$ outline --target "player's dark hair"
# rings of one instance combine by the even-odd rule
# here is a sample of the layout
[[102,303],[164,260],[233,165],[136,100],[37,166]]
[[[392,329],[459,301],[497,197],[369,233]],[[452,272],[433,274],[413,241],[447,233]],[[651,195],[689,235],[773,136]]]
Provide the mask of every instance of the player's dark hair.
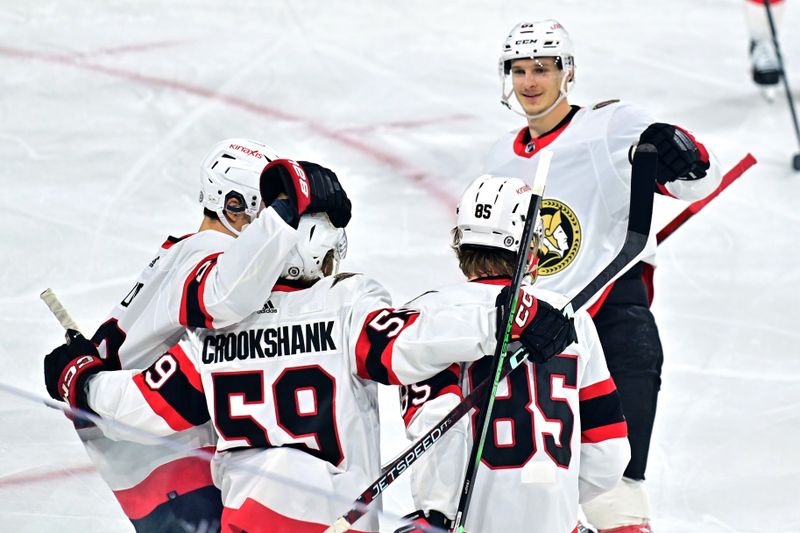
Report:
[[204,208],[203,213],[204,216],[209,218],[213,220],[219,220],[219,218],[216,212],[212,211],[207,208]]
[[452,247],[456,253],[462,273],[469,278],[495,276],[513,276],[516,267],[517,253],[497,248],[474,245],[458,245],[456,232],[454,230]]

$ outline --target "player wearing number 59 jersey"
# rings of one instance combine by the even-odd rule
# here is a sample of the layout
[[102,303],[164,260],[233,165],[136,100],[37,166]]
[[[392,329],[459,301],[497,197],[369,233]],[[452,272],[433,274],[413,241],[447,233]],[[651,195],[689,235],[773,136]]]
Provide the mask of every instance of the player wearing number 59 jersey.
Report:
[[[205,213],[198,233],[167,240],[92,338],[105,368],[145,369],[185,334],[186,328],[222,327],[236,322],[259,309],[281,272],[283,264],[298,240],[297,223],[303,210],[325,209],[342,225],[349,219],[349,202],[340,186],[337,191],[343,212],[338,213],[334,183],[339,184],[335,174],[312,163],[300,163],[278,159],[272,149],[260,143],[242,139],[230,139],[216,144],[202,162],[200,200]],[[213,485],[207,463],[178,450],[123,441],[112,442],[91,426],[78,432],[99,472],[138,531],[168,531],[188,525],[196,529],[213,530],[221,512],[220,493]],[[214,430],[207,425],[173,438],[187,447],[214,446]],[[319,190],[326,191],[329,202],[325,204]],[[323,178],[331,182],[315,187]],[[281,191],[289,198],[276,199]],[[268,207],[262,210],[262,196]],[[61,391],[53,396],[60,400]]]
[[[630,456],[625,419],[591,319],[584,311],[573,317],[577,340],[551,358],[537,352],[500,382],[491,420],[474,486],[471,511],[466,520],[466,531],[485,533],[533,531],[540,533],[571,533],[577,526],[579,503],[611,489],[620,479]],[[531,197],[529,188],[520,179],[482,176],[469,186],[460,200],[453,243],[467,282],[422,295],[412,303],[423,311],[506,300],[501,294],[510,287],[526,211]],[[416,521],[447,528],[455,515],[469,450],[468,420],[462,419],[412,470],[412,495],[419,510],[415,514]],[[488,358],[454,367],[427,381],[403,388],[402,406],[409,439],[416,440],[489,375],[492,360]],[[534,309],[545,300],[561,308],[567,301],[560,295],[524,285],[511,334],[514,339],[517,328],[539,312]],[[422,528],[406,528],[399,531],[421,533]]]
[[[385,288],[366,276],[349,274],[330,276],[329,257],[342,247],[337,232],[322,214],[302,217],[298,231],[302,236],[295,255],[303,260],[289,264],[261,310],[236,325],[219,329],[199,329],[144,371],[101,372],[89,379],[86,405],[100,415],[134,425],[159,435],[169,435],[211,420],[218,437],[214,476],[224,498],[223,529],[279,533],[318,532],[335,520],[380,470],[377,395],[377,384],[407,384],[426,380],[456,362],[478,360],[495,349],[497,313],[494,300],[470,302],[427,313],[414,308],[394,309]],[[297,479],[344,499],[327,501],[316,495],[252,473],[259,469]],[[378,531],[377,516],[369,515],[356,525],[356,531]],[[285,280],[293,268],[302,274],[299,285]]]

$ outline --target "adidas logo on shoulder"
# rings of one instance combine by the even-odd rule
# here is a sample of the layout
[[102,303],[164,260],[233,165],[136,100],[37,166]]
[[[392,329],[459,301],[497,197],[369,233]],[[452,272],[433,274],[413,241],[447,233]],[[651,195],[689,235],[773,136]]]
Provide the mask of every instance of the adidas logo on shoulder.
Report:
[[267,301],[263,306],[261,310],[257,311],[257,314],[273,313],[277,313],[278,309],[274,306],[270,300],[267,300]]

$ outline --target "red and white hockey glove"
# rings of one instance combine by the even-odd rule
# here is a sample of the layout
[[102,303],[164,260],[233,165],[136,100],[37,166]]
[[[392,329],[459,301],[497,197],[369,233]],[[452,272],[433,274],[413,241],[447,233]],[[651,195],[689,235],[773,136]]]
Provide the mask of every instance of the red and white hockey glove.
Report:
[[78,333],[70,331],[71,343],[61,345],[44,357],[44,374],[46,387],[51,398],[68,403],[71,407],[91,411],[88,405],[84,386],[87,379],[91,376],[105,369],[103,361],[100,357],[94,344]]
[[[334,172],[315,163],[304,161],[298,162],[286,159],[276,159],[268,164],[261,173],[260,188],[262,199],[266,205],[272,205],[289,224],[296,227],[300,216],[305,213],[326,212],[335,227],[345,227],[351,218],[351,203]],[[290,198],[288,203],[276,199],[283,192]]]
[[[678,126],[662,123],[652,123],[640,136],[639,143],[650,143],[656,147],[658,154],[658,167],[656,181],[662,185],[677,180],[696,180],[705,177],[710,165],[708,152],[704,145],[696,140],[692,134]],[[629,158],[633,156],[631,151]]]
[[433,509],[426,515],[423,511],[419,510],[402,517],[411,523],[403,526],[394,531],[397,533],[433,533],[438,531],[445,532],[450,530],[452,523],[444,514]]
[[[520,342],[528,352],[531,359],[537,363],[544,363],[560,353],[577,339],[573,322],[545,301],[536,298],[526,290],[521,290],[518,299],[516,312],[512,323],[511,334],[511,339]],[[505,301],[510,287],[504,287],[497,298],[498,305]]]

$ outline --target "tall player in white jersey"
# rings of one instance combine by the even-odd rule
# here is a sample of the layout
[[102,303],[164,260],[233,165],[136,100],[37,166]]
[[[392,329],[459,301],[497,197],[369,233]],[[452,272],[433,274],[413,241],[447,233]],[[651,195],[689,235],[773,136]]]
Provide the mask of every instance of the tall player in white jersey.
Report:
[[[584,310],[573,317],[577,341],[560,344],[562,350],[535,351],[530,359],[500,383],[472,498],[472,512],[467,516],[466,531],[488,533],[535,531],[539,533],[572,533],[577,526],[579,498],[582,502],[612,488],[620,479],[630,456],[625,422],[614,384],[610,377],[592,321]],[[442,308],[506,300],[500,295],[510,287],[531,192],[521,179],[483,175],[466,189],[459,202],[453,245],[467,281],[427,293],[412,302],[416,308]],[[419,510],[409,518],[416,518],[415,525],[397,531],[422,533],[421,524],[448,528],[455,514],[468,455],[468,420],[462,419],[412,470],[412,495]],[[403,388],[403,410],[409,438],[416,440],[488,375],[492,361],[489,357],[453,368],[427,381]],[[523,285],[518,316],[530,311],[531,295],[561,306],[567,302],[561,296],[534,286]],[[563,334],[555,329],[549,341],[539,326],[544,342],[552,342]],[[543,357],[541,353],[554,353],[555,357]],[[520,334],[512,328],[512,338]]]
[[[350,220],[349,202],[333,173],[312,163],[299,164],[279,159],[272,149],[253,140],[231,139],[215,144],[202,163],[200,199],[205,215],[197,233],[179,238],[169,237],[90,341],[83,339],[55,350],[46,364],[46,378],[59,370],[53,361],[69,359],[78,353],[89,353],[97,345],[98,365],[82,365],[67,388],[48,386],[52,398],[60,399],[74,392],[90,374],[106,368],[145,369],[183,336],[186,328],[224,327],[260,308],[280,273],[282,264],[298,240],[297,225],[300,214],[308,210],[327,210],[340,226]],[[77,428],[95,466],[138,531],[183,531],[187,527],[212,531],[220,526],[221,500],[219,490],[214,487],[207,462],[170,448],[109,440],[93,427]],[[213,429],[207,424],[175,437],[176,441],[194,448],[213,447],[215,440]],[[262,210],[261,188],[270,207]],[[285,192],[287,197],[277,200],[279,192]]]
[[[624,241],[630,204],[631,146],[643,141],[652,144],[658,149],[659,164],[653,191],[691,201],[709,195],[721,182],[719,167],[710,151],[687,131],[677,126],[655,122],[643,109],[614,100],[581,107],[569,103],[567,95],[577,76],[571,37],[557,20],[547,20],[517,24],[505,41],[498,66],[503,81],[501,102],[527,119],[524,128],[506,134],[492,148],[485,162],[485,171],[501,175],[523,177],[533,175],[541,149],[547,147],[554,155],[542,209],[544,236],[537,286],[572,298],[616,256]],[[658,332],[648,305],[652,296],[652,268],[656,227],[642,255],[645,260],[634,265],[594,301],[589,311],[593,316],[610,371],[618,388],[628,425],[632,457],[622,482],[612,491],[583,507],[589,518],[603,532],[649,532],[650,510],[643,482],[659,387],[663,356]]]
[[[231,327],[197,330],[145,370],[101,372],[92,376],[70,401],[83,404],[101,416],[131,424],[161,436],[211,420],[218,436],[214,476],[223,498],[222,530],[279,533],[319,533],[347,509],[349,503],[380,471],[377,384],[405,384],[425,380],[458,361],[479,359],[495,349],[497,312],[493,298],[430,310],[416,307],[394,309],[384,287],[364,275],[342,274],[331,276],[333,260],[344,255],[344,232],[332,226],[325,214],[303,215],[298,231],[301,237],[262,310]],[[271,478],[252,473],[260,470],[294,479],[341,498],[329,500]],[[526,330],[526,338],[538,338],[530,329],[550,320],[567,328],[569,323],[559,312],[542,303],[535,322]],[[378,532],[377,516],[370,514],[356,525],[356,531]],[[564,346],[552,343],[553,352]]]

